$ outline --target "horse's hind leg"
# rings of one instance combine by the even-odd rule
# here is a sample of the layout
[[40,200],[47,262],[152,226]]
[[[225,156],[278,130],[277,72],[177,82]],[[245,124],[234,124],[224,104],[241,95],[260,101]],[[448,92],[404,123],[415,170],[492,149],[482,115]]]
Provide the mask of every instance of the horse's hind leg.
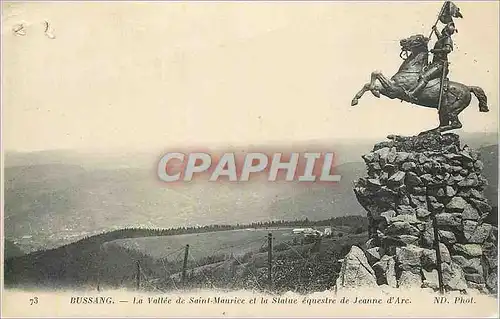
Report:
[[439,127],[443,127],[449,125],[450,123],[450,118],[448,112],[446,112],[446,109],[442,109],[440,113],[439,111]]
[[424,135],[430,133],[438,132],[440,133],[452,130],[461,128],[462,124],[458,118],[458,114],[464,110],[470,103],[470,98],[467,102],[467,99],[460,99],[449,105],[447,104],[445,99],[439,112],[439,121],[440,123],[438,127],[433,129],[421,132],[419,135]]
[[[440,132],[450,131],[450,130],[462,128],[462,124],[457,116],[470,104],[471,99],[469,94],[469,98],[464,97],[464,98],[456,100],[453,104],[449,105],[442,105],[445,107],[443,111],[444,111],[442,115],[440,113],[440,126],[436,129]],[[443,124],[441,121],[441,117],[447,121]]]
[[442,133],[443,132],[444,132],[456,129],[462,128],[462,123],[459,121],[458,116],[451,116],[451,120],[450,124],[443,126],[438,127],[436,130]]

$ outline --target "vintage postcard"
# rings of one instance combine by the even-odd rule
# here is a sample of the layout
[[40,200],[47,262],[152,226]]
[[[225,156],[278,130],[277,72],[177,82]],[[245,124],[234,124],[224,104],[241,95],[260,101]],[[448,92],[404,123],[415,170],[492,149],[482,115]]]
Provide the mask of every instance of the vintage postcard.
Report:
[[2,174],[2,291],[2,317],[190,317],[498,317],[498,237],[499,1],[446,1],[244,1],[3,1],[1,38],[2,78]]

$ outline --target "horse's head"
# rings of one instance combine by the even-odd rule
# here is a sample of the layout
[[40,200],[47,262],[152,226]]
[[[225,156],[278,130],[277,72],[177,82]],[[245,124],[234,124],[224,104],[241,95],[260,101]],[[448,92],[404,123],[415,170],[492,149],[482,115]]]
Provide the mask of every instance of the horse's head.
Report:
[[414,53],[423,51],[427,51],[427,47],[429,40],[430,39],[420,34],[416,35],[413,35],[408,38],[400,40],[401,49],[401,53],[400,56],[402,57],[404,51],[408,56],[408,52]]

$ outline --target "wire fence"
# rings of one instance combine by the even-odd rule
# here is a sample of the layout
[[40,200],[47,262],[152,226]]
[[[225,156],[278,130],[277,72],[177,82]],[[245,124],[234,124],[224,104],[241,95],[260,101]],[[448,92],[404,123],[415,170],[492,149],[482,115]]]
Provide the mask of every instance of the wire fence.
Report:
[[[301,264],[301,267],[288,266],[282,262],[279,255],[284,249],[275,249],[272,244],[273,238],[271,233],[266,236],[231,245],[225,245],[213,251],[208,254],[200,248],[189,245],[177,249],[158,259],[153,265],[137,260],[137,266],[133,278],[136,289],[163,293],[169,291],[176,291],[197,288],[222,289],[233,287],[272,292],[273,280],[277,273],[283,273],[294,267],[300,269],[293,275],[300,286],[305,285],[303,272],[311,262],[305,251],[299,252],[291,242],[280,241],[280,247],[285,247],[289,258]],[[248,247],[254,246],[252,250],[248,251]],[[279,275],[277,279],[287,276]],[[256,242],[261,244],[256,246]]]

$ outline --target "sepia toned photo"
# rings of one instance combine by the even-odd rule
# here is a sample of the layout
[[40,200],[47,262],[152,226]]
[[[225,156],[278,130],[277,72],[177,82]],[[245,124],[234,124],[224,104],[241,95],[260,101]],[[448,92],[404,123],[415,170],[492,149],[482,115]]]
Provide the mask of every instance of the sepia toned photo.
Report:
[[250,1],[75,1],[71,2],[3,1],[2,6],[2,130],[2,317],[405,317],[498,317],[498,171],[499,3],[495,1],[385,1],[268,2]]

